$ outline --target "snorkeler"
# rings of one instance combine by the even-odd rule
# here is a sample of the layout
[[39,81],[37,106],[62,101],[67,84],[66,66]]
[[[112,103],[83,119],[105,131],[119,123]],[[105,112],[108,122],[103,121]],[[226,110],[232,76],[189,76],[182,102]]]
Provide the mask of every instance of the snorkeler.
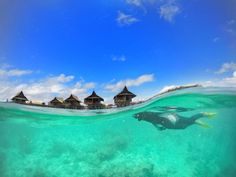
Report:
[[162,113],[152,112],[142,112],[134,115],[134,117],[140,121],[143,120],[152,123],[158,130],[173,129],[184,129],[194,124],[196,124],[206,128],[209,128],[209,126],[205,123],[197,119],[199,119],[205,117],[211,118],[212,117],[216,115],[215,113],[211,113],[205,112],[194,115],[191,117],[190,118],[181,116],[176,114],[168,114],[166,115]]

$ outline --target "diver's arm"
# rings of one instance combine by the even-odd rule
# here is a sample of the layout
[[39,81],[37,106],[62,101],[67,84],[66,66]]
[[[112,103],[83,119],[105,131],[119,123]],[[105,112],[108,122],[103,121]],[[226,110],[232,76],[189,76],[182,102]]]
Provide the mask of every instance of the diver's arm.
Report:
[[158,130],[162,131],[166,129],[165,127],[161,126],[160,126],[157,124],[153,124]]

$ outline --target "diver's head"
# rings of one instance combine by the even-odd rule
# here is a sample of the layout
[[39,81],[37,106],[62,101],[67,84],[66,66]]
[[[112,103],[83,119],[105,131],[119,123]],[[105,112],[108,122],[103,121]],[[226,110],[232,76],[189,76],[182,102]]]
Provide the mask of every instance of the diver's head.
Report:
[[140,121],[144,119],[144,114],[142,113],[137,113],[136,115],[135,113],[133,117],[137,119],[139,120],[137,121]]
[[134,118],[140,121],[142,120],[146,121],[150,121],[154,119],[155,119],[155,120],[159,118],[157,113],[145,111],[146,112],[140,112],[133,115]]

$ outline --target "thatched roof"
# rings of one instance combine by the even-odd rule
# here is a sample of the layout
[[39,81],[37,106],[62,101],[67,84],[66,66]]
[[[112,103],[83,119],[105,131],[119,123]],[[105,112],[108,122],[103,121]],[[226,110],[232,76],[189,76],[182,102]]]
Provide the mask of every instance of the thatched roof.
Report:
[[79,101],[78,97],[72,94],[66,99],[65,98],[65,102],[68,102],[75,101],[80,103],[82,101]]
[[105,100],[101,97],[97,95],[95,91],[93,91],[91,95],[84,99],[85,101],[92,100],[96,100],[103,101]]
[[132,98],[136,97],[136,95],[129,91],[127,87],[125,86],[123,90],[118,94],[114,97],[114,99],[118,97],[125,96],[131,96]]
[[54,99],[49,102],[51,103],[55,102],[62,103],[64,102],[63,98],[59,97],[55,97]]
[[13,100],[17,100],[28,101],[28,100],[24,94],[22,90],[21,92],[20,92],[15,96],[11,99]]

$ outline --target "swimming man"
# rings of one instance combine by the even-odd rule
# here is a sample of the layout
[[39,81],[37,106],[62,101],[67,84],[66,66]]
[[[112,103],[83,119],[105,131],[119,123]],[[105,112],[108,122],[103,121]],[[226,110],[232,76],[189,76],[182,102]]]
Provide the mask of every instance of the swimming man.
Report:
[[157,129],[161,130],[170,129],[184,129],[194,124],[197,124],[208,129],[209,127],[206,123],[202,122],[199,120],[197,120],[204,117],[208,117],[208,118],[212,117],[216,115],[215,113],[211,113],[205,112],[196,114],[189,118],[175,114],[166,114],[154,112],[142,112],[134,115],[134,117],[140,121],[143,120],[148,122],[154,125]]

